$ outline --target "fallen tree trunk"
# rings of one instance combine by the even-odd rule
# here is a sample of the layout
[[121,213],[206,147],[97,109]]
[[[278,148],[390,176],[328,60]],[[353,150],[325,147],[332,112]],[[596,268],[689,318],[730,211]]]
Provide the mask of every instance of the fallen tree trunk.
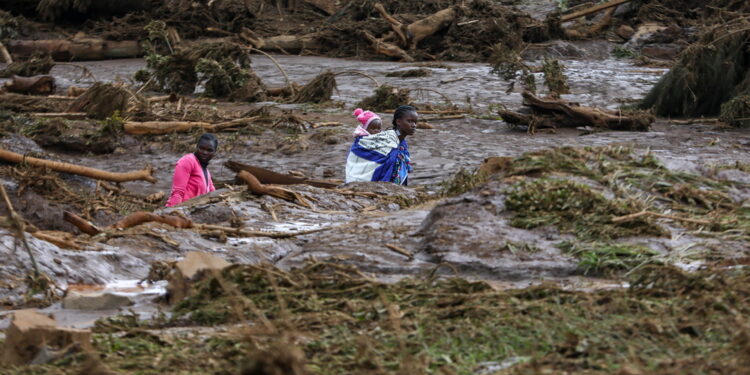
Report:
[[409,32],[406,36],[410,36],[408,49],[413,49],[422,40],[434,34],[449,25],[457,16],[458,13],[454,6],[437,12],[423,19],[410,24],[407,28]]
[[5,89],[10,92],[21,94],[34,95],[46,95],[53,94],[56,88],[56,86],[54,77],[47,75],[29,77],[25,77],[14,75],[11,81],[5,83]]
[[264,185],[253,175],[246,171],[240,171],[237,176],[240,179],[246,183],[250,192],[259,195],[268,195],[299,204],[300,205],[309,208],[313,208],[308,201],[300,194],[291,190],[275,186]]
[[157,222],[167,224],[176,228],[191,228],[193,225],[192,221],[183,217],[172,215],[158,215],[153,213],[140,211],[133,213],[127,216],[111,226],[111,228],[118,229],[123,229],[128,228],[148,222]]
[[531,133],[535,128],[551,127],[549,128],[589,126],[613,130],[647,131],[654,120],[653,116],[645,112],[638,112],[627,115],[617,112],[590,107],[585,107],[578,104],[555,98],[540,98],[525,90],[522,94],[524,99],[523,105],[532,109],[530,114],[504,110],[498,111],[504,121],[516,125],[527,125]]
[[608,2],[596,5],[595,6],[562,16],[560,19],[561,22],[566,22],[571,20],[589,15],[609,8],[618,6],[622,4],[630,2],[632,0],[613,0]]
[[257,115],[256,117],[243,118],[214,124],[203,122],[166,121],[154,121],[144,122],[128,121],[122,126],[125,132],[132,135],[156,135],[190,131],[196,128],[201,128],[208,132],[217,132],[242,125],[243,124],[258,119]]
[[288,185],[297,184],[305,184],[322,188],[333,188],[341,184],[338,183],[321,180],[316,180],[306,179],[285,174],[278,173],[267,169],[230,160],[223,165],[235,172],[247,171],[257,178],[261,183],[266,184]]
[[85,37],[83,38],[76,38],[69,40],[62,39],[46,40],[12,40],[7,43],[7,49],[13,54],[19,57],[26,58],[36,54],[45,55],[49,55],[57,61],[86,60],[101,60],[106,59],[129,58],[141,56],[144,53],[138,41],[111,41],[98,38]]
[[393,44],[385,42],[382,40],[376,38],[371,34],[365,30],[361,31],[361,35],[372,44],[376,52],[383,55],[391,57],[395,57],[407,62],[413,62],[414,58],[407,54],[404,50],[397,46]]
[[141,170],[122,173],[110,172],[68,163],[52,161],[44,159],[29,157],[0,148],[0,160],[15,163],[24,163],[33,166],[47,168],[59,172],[79,175],[95,179],[117,182],[122,182],[142,180],[155,184],[158,180],[152,174],[152,168],[148,168]]

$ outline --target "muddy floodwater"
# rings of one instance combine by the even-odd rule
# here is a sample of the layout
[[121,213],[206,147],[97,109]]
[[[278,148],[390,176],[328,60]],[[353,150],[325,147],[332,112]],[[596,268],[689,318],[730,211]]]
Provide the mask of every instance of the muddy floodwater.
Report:
[[[336,77],[335,107],[264,103],[214,103],[209,106],[241,112],[265,105],[301,112],[311,123],[333,119],[345,124],[334,128],[307,129],[307,147],[296,153],[279,152],[279,136],[263,134],[237,141],[231,133],[219,134],[220,148],[209,169],[216,181],[232,181],[235,173],[223,166],[228,159],[266,168],[282,173],[297,171],[309,177],[343,179],[345,159],[352,140],[353,118],[349,114],[355,103],[372,93],[376,83],[411,89],[416,102],[448,104],[470,109],[475,115],[447,119],[428,114],[422,115],[434,129],[420,129],[408,140],[414,169],[409,187],[368,183],[345,186],[353,191],[372,192],[398,200],[375,200],[366,196],[344,195],[301,184],[294,189],[312,199],[312,209],[271,197],[250,197],[239,187],[227,187],[174,208],[160,209],[156,213],[179,213],[201,224],[224,224],[239,221],[243,228],[286,233],[322,229],[315,233],[284,238],[218,238],[192,231],[155,226],[129,236],[115,236],[78,250],[66,250],[29,236],[40,269],[52,277],[60,288],[79,293],[100,292],[129,298],[130,304],[97,310],[81,309],[58,302],[42,311],[54,313],[60,325],[90,328],[98,318],[132,310],[143,319],[155,316],[161,308],[152,299],[165,293],[165,282],[143,283],[153,262],[179,260],[190,250],[212,253],[233,263],[272,264],[286,271],[301,267],[311,260],[354,265],[373,278],[391,283],[407,277],[432,273],[484,281],[497,290],[516,289],[552,282],[567,290],[588,291],[627,288],[628,282],[603,276],[584,275],[576,258],[559,250],[559,241],[576,238],[549,226],[522,230],[512,225],[504,203],[506,182],[492,181],[482,190],[448,198],[439,198],[440,184],[461,170],[474,170],[488,157],[498,156],[516,158],[527,152],[563,147],[625,149],[636,155],[651,155],[667,170],[735,183],[731,194],[736,203],[750,197],[750,175],[736,166],[750,163],[750,134],[740,129],[719,128],[711,121],[676,122],[659,118],[648,132],[591,131],[587,129],[561,129],[530,134],[525,129],[508,126],[495,114],[498,107],[518,108],[522,101],[519,89],[506,94],[508,83],[491,73],[487,64],[452,63],[426,64],[432,76],[416,78],[389,78],[386,73],[416,68],[421,64],[363,61],[305,56],[273,55],[292,81],[305,83],[318,74],[323,66],[335,73],[356,71],[370,76],[344,73]],[[607,44],[591,43],[572,46],[592,56],[563,61],[571,92],[562,97],[585,105],[615,109],[641,98],[667,70],[641,67],[606,56]],[[108,155],[90,155],[61,152],[56,156],[69,162],[112,171],[124,171],[151,165],[158,183],[126,182],[122,186],[137,194],[169,193],[174,163],[185,151],[125,138],[124,145]],[[727,257],[742,256],[747,250],[745,240],[706,238],[695,232],[668,226],[666,235],[656,238],[630,236],[621,241],[647,245],[684,270],[698,270],[705,262],[691,254],[705,254],[720,246]],[[98,80],[129,82],[134,73],[145,66],[142,59],[86,62],[56,66],[51,73],[58,79],[58,92],[72,86],[89,87],[95,80],[81,75],[83,66]],[[17,255],[2,266],[7,274],[23,275],[28,260],[6,230],[0,244],[0,253]],[[267,56],[253,55],[252,69],[269,86],[284,86],[285,78]],[[27,138],[12,136],[0,140],[3,146],[21,153],[43,151]],[[60,214],[48,204],[33,205],[23,201],[21,211],[49,210],[51,216]],[[389,249],[385,244],[396,244],[411,256]],[[5,295],[12,301],[21,298],[9,291]],[[316,141],[315,134],[325,134],[325,142]],[[507,366],[502,363],[488,363],[489,368]],[[390,123],[389,113],[383,113],[385,125]],[[2,319],[0,328],[8,324],[8,319]],[[13,181],[3,182],[13,189]]]

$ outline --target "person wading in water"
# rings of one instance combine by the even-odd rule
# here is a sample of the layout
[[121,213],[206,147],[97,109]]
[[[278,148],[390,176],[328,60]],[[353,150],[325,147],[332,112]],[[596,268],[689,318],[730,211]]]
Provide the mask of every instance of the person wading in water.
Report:
[[210,174],[207,168],[210,161],[213,157],[218,147],[218,141],[213,134],[207,133],[201,136],[198,141],[196,152],[184,155],[177,163],[174,172],[171,193],[166,206],[170,207],[188,200],[215,190]]

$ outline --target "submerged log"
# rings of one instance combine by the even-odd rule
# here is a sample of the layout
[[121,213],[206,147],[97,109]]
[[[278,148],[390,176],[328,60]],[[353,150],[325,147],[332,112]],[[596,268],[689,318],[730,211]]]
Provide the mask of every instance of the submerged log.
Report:
[[68,163],[52,161],[44,159],[29,157],[0,148],[0,160],[15,163],[24,163],[33,166],[45,168],[60,172],[79,175],[95,179],[117,182],[122,182],[144,180],[153,183],[158,181],[152,174],[153,170],[149,167],[145,169],[141,170],[122,173],[110,172]]
[[399,47],[395,45],[376,38],[366,30],[361,31],[361,35],[372,44],[374,49],[376,53],[391,57],[395,57],[407,62],[413,62],[414,58],[409,55],[404,50]]
[[21,94],[34,95],[46,95],[53,94],[56,88],[55,80],[53,76],[46,75],[27,77],[18,76],[14,75],[11,81],[5,83],[5,88],[7,91]]
[[247,31],[244,31],[241,35],[243,39],[251,43],[253,47],[262,50],[267,50],[287,52],[299,52],[303,50],[317,50],[322,48],[323,46],[318,38],[321,36],[317,33],[313,33],[302,35],[282,35],[270,37],[260,37],[249,35]]
[[522,94],[524,99],[523,105],[530,108],[530,114],[504,110],[498,111],[503,120],[511,124],[528,126],[531,133],[535,128],[551,127],[549,128],[589,126],[613,130],[647,131],[654,120],[653,116],[645,112],[634,113],[628,115],[621,113],[597,108],[580,106],[579,104],[556,98],[540,98],[525,90]]
[[247,171],[257,178],[261,183],[266,184],[288,185],[297,184],[305,184],[322,188],[333,188],[339,185],[339,183],[328,181],[307,179],[279,173],[263,168],[229,160],[223,165],[235,172]]
[[250,192],[259,195],[268,195],[299,204],[300,205],[309,208],[313,208],[310,204],[300,193],[284,188],[276,186],[264,185],[252,174],[246,171],[240,171],[237,176],[240,179],[246,183]]
[[437,12],[425,18],[410,24],[407,28],[411,37],[408,47],[409,49],[413,49],[422,40],[434,34],[447,26],[454,21],[458,14],[458,13],[455,7],[451,7]]
[[64,39],[42,40],[12,40],[7,43],[7,48],[11,53],[24,58],[37,54],[45,55],[49,55],[54,59],[58,61],[85,60],[101,60],[106,59],[129,58],[141,56],[143,53],[142,47],[138,41],[112,41],[99,38],[84,37],[68,40]]

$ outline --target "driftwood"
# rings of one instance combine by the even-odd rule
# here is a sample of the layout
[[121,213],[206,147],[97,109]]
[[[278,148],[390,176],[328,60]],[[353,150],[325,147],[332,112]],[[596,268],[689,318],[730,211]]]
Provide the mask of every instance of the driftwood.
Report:
[[21,94],[34,95],[46,95],[53,94],[56,88],[55,80],[54,77],[48,75],[44,75],[29,77],[25,77],[14,75],[11,81],[5,83],[5,88],[7,91]]
[[122,113],[126,112],[129,101],[133,96],[136,100],[143,101],[141,97],[133,94],[125,88],[119,85],[99,82],[96,82],[92,87],[88,89],[81,95],[76,97],[68,107],[67,112],[86,112],[90,117],[103,120],[118,111]]
[[84,219],[77,215],[67,211],[63,211],[63,219],[77,227],[82,232],[91,236],[95,235],[101,232],[102,230],[88,221]]
[[413,254],[407,250],[397,245],[393,244],[384,244],[385,247],[399,254],[403,255],[407,257],[409,261],[413,260],[414,258]]
[[141,170],[122,173],[110,172],[68,163],[52,161],[44,159],[29,157],[0,148],[0,160],[15,163],[24,163],[32,166],[46,168],[59,172],[79,175],[95,179],[117,182],[122,182],[142,180],[154,183],[158,181],[152,174],[152,167]]
[[259,180],[263,184],[289,185],[296,184],[305,184],[322,188],[333,188],[341,184],[338,182],[332,181],[308,179],[279,173],[263,168],[229,160],[223,165],[235,172],[247,171]]
[[361,35],[372,44],[374,49],[375,49],[376,53],[391,57],[395,57],[408,62],[413,62],[414,58],[409,55],[404,50],[397,46],[393,44],[386,42],[381,39],[378,39],[368,32],[363,30],[361,31]]
[[[410,50],[414,49],[420,41],[434,34],[447,26],[457,18],[458,12],[455,7],[447,8],[439,11],[423,19],[414,22],[406,26],[396,19],[386,11],[382,4],[378,3],[373,6],[390,25],[393,31],[381,38],[377,38],[366,31],[361,31],[362,37],[372,44],[376,52],[387,56],[394,57],[407,61],[415,61],[403,48]],[[394,40],[397,44],[391,43]]]
[[300,205],[309,208],[313,208],[310,204],[300,193],[284,188],[276,186],[262,184],[254,175],[249,172],[243,170],[238,173],[237,177],[246,183],[250,192],[259,195],[268,195],[299,204]]
[[299,35],[282,35],[270,37],[261,37],[254,35],[247,29],[243,29],[243,31],[240,35],[244,40],[252,44],[253,47],[260,50],[268,50],[286,52],[299,52],[303,50],[320,50],[323,46],[319,40],[319,33],[314,33]]
[[603,10],[621,5],[629,2],[632,0],[611,0],[611,1],[593,6],[576,12],[564,15],[560,19],[561,22],[566,22],[578,18],[586,16],[590,14],[596,13]]
[[84,112],[51,112],[47,113],[43,112],[35,112],[27,114],[34,117],[55,118],[61,118],[71,120],[78,120],[87,118],[88,114]]
[[49,55],[54,59],[58,61],[85,60],[96,60],[139,57],[143,52],[139,41],[112,41],[99,38],[82,37],[69,40],[64,39],[44,40],[12,40],[7,43],[7,49],[12,53],[23,58],[29,57],[36,54]]
[[339,2],[335,0],[303,0],[304,2],[312,5],[326,13],[328,16],[332,15],[338,11],[340,7],[337,3]]
[[538,128],[577,127],[586,126],[615,130],[646,131],[654,120],[653,116],[645,112],[638,112],[629,115],[597,108],[580,106],[579,104],[556,98],[540,98],[525,90],[522,94],[524,99],[523,105],[530,108],[531,113],[524,113],[507,110],[497,111],[506,123],[517,125],[527,125],[531,133]]
[[209,132],[218,132],[239,126],[258,119],[257,115],[256,117],[242,118],[214,124],[203,122],[171,121],[152,121],[144,122],[128,121],[124,123],[123,128],[126,133],[134,135],[153,135],[192,131],[193,129],[200,128]]

